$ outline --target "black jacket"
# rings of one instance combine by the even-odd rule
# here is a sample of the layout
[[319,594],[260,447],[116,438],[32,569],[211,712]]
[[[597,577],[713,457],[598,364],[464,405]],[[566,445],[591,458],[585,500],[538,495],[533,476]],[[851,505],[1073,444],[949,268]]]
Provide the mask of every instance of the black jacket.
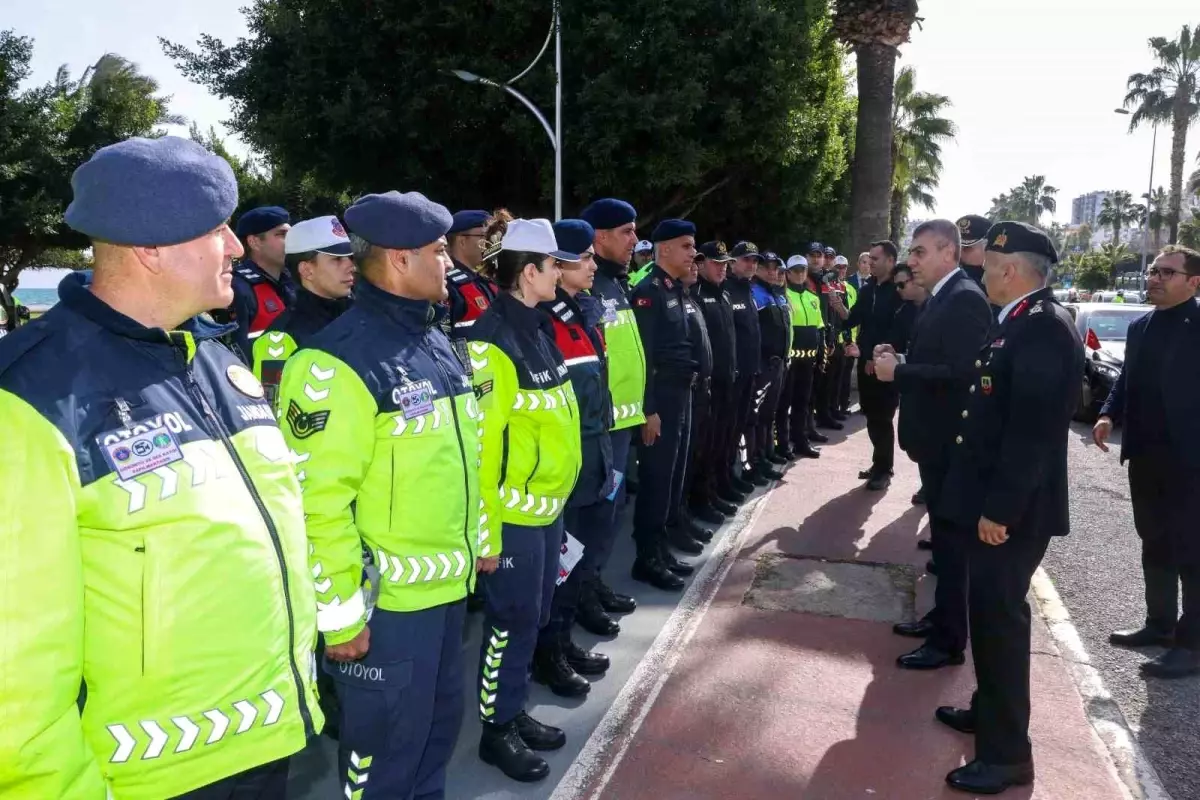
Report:
[[701,304],[695,296],[694,289],[685,291],[683,300],[686,312],[690,340],[692,347],[692,355],[697,364],[697,377],[706,381],[711,378],[713,371],[713,352],[705,318],[701,310]]
[[631,299],[646,359],[646,384],[644,408],[647,416],[657,413],[656,386],[672,381],[690,382],[695,376],[698,366],[693,357],[683,298],[684,288],[681,282],[671,277],[656,264],[644,279],[632,290]]
[[751,295],[757,309],[761,334],[761,364],[765,370],[772,360],[786,360],[791,339],[791,320],[786,296],[780,294],[779,290],[756,277],[751,284]]
[[712,351],[713,365],[712,379],[714,383],[728,385],[734,382],[739,368],[737,357],[737,342],[732,301],[723,287],[701,278],[693,290],[698,300],[705,322]]
[[[1200,306],[1194,298],[1183,326],[1183,336],[1175,338],[1166,354],[1161,387],[1165,408],[1164,420],[1177,464],[1193,469],[1200,469],[1200,416],[1196,412],[1200,405],[1200,324]],[[1121,373],[1100,413],[1123,424],[1121,461],[1146,454],[1142,439],[1144,421],[1138,413],[1129,414],[1130,381],[1145,380],[1147,376],[1141,375],[1141,348],[1149,325],[1157,311],[1153,311],[1129,324],[1124,363]]]
[[352,306],[353,301],[349,297],[341,299],[326,299],[312,293],[301,287],[297,290],[294,304],[272,322],[267,331],[281,331],[287,333],[293,340],[298,348],[306,347],[313,336],[322,330]]
[[731,274],[722,285],[730,299],[734,323],[738,370],[738,378],[743,380],[754,377],[760,371],[761,347],[761,335],[758,314],[752,295],[752,285],[750,279],[743,279]]
[[901,394],[898,433],[899,445],[917,462],[944,463],[961,423],[961,395],[976,376],[974,364],[993,324],[992,309],[981,289],[962,272],[951,277],[938,293],[926,301],[917,320],[905,363],[897,367],[895,382]]
[[1069,423],[1078,405],[1083,367],[1083,346],[1071,315],[1053,299],[1052,289],[1044,288],[1026,298],[1011,312],[979,354],[961,415],[963,431],[956,437],[940,505],[941,514],[973,530],[981,516],[1008,527],[1010,536],[1043,537],[1065,535],[1069,532],[1067,457]]
[[864,359],[869,360],[876,345],[885,343],[893,346],[897,352],[904,352],[903,332],[898,323],[897,315],[904,303],[891,280],[881,284],[871,277],[861,287],[855,304],[842,326],[847,329],[860,328],[857,342]]

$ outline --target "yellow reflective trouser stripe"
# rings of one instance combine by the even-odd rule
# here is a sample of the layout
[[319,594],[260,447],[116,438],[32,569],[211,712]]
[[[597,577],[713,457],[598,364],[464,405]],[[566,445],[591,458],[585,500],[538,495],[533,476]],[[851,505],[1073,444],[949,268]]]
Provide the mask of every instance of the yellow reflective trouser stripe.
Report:
[[482,719],[486,721],[495,715],[495,705],[499,683],[499,672],[505,650],[509,640],[509,632],[492,627],[488,645],[481,671],[481,687],[479,711]]
[[350,753],[350,764],[347,774],[347,781],[344,788],[344,794],[347,800],[361,800],[367,782],[369,778],[369,770],[373,761],[373,756],[360,756],[355,750]]

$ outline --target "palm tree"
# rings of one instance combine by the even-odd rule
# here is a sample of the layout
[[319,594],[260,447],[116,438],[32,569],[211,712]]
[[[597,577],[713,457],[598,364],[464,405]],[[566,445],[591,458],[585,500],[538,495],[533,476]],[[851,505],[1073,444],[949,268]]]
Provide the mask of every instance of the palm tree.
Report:
[[1132,203],[1131,194],[1126,191],[1115,191],[1110,193],[1103,199],[1102,209],[1096,220],[1102,225],[1112,225],[1113,232],[1112,245],[1119,243],[1120,231],[1125,225],[1140,221],[1144,208]]
[[1009,194],[1005,193],[991,199],[992,206],[986,216],[993,222],[1004,220],[1011,220],[1016,216],[1013,212],[1013,201]]
[[1191,211],[1191,219],[1183,221],[1180,226],[1179,232],[1178,243],[1185,246],[1195,249],[1200,249],[1200,209],[1193,208]]
[[917,0],[837,0],[833,28],[836,35],[854,49],[856,56],[858,98],[854,161],[851,170],[850,248],[855,252],[861,251],[870,240],[881,238],[888,233],[890,200],[892,183],[892,117],[897,47],[909,40],[911,27],[917,20]]
[[931,210],[935,202],[931,192],[938,186],[942,167],[940,156],[942,143],[953,138],[956,133],[955,123],[939,115],[952,104],[950,99],[944,95],[915,91],[915,71],[911,66],[900,70],[895,82],[892,121],[893,136],[892,151],[893,180],[891,190],[890,218],[891,240],[900,241],[910,204],[917,204]]
[[[1187,184],[1187,192],[1192,195],[1200,197],[1200,168],[1199,168],[1189,176]],[[1200,153],[1197,154],[1197,163],[1200,164]]]
[[1037,225],[1043,212],[1053,214],[1056,210],[1056,199],[1057,189],[1046,184],[1045,175],[1025,176],[1021,185],[1010,191],[1011,210],[1018,220]]
[[1145,123],[1170,123],[1172,128],[1171,183],[1168,216],[1169,242],[1176,242],[1180,217],[1187,130],[1189,126],[1200,118],[1200,25],[1194,31],[1184,24],[1178,39],[1170,40],[1163,37],[1152,37],[1148,43],[1158,63],[1149,73],[1136,73],[1129,76],[1124,104],[1126,108],[1136,107],[1130,121],[1130,131]]
[[[1164,188],[1160,186],[1152,193],[1143,193],[1142,197],[1147,200],[1148,215],[1146,219],[1148,229],[1152,239],[1152,247],[1155,252],[1161,249],[1161,231],[1167,220],[1169,198]],[[1200,177],[1199,171],[1196,177]]]

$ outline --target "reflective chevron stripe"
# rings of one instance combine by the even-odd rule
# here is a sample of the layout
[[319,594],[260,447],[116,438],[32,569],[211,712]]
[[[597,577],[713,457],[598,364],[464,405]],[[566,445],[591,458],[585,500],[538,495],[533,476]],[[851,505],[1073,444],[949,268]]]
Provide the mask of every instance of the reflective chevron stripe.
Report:
[[362,756],[353,750],[350,755],[350,764],[347,774],[347,781],[344,787],[344,794],[347,800],[361,800],[367,783],[369,779],[369,770],[373,761],[373,756]]
[[[239,699],[228,707],[207,709],[196,714],[172,716],[161,722],[151,719],[128,725],[116,723],[106,726],[116,745],[108,760],[112,763],[126,763],[140,750],[139,760],[152,760],[163,756],[189,752],[198,745],[204,747],[218,743],[231,734],[231,718],[236,715],[239,723],[232,733],[239,734],[278,723],[286,704],[285,698],[273,689],[259,694],[255,699]],[[209,732],[202,741],[200,735],[205,728]],[[174,748],[167,747],[173,740]]]
[[642,405],[639,401],[631,404],[613,405],[613,420],[623,420],[635,417],[641,413],[642,409]]
[[467,567],[469,554],[459,550],[437,553],[430,556],[410,557],[390,554],[378,547],[375,552],[377,568],[381,577],[393,583],[404,583],[409,584],[434,580],[444,580],[450,577],[460,578]]
[[523,513],[530,513],[536,516],[555,517],[564,503],[557,498],[549,498],[545,496],[524,493],[515,488],[502,486],[499,490],[501,500],[506,508],[518,510]]
[[480,671],[481,686],[479,711],[482,720],[487,721],[495,715],[495,703],[499,686],[499,675],[504,653],[509,641],[509,632],[493,627],[488,642],[488,647]]
[[339,598],[335,597],[328,603],[317,602],[317,616],[318,630],[322,632],[337,631],[347,628],[356,623],[364,616],[366,611],[364,598],[361,591],[356,590],[344,605]]

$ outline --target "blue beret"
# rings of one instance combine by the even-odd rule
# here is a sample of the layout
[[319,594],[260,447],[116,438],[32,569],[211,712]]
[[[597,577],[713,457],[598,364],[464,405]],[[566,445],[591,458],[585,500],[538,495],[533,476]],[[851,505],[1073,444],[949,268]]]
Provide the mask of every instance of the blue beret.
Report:
[[453,223],[447,234],[451,235],[476,228],[485,227],[492,216],[489,212],[482,210],[462,210],[453,214]]
[[252,235],[259,235],[267,232],[281,225],[290,223],[290,216],[287,210],[278,206],[264,206],[251,209],[242,214],[236,224],[235,233],[240,239]]
[[375,246],[390,249],[416,249],[426,246],[444,236],[453,224],[453,216],[445,207],[430,200],[418,192],[401,193],[394,190],[383,194],[369,194],[359,198],[345,211],[344,219],[351,231]]
[[679,219],[665,219],[658,224],[651,235],[651,242],[658,243],[685,236],[695,236],[696,228],[694,224],[688,221]]
[[594,243],[595,233],[593,226],[583,219],[564,219],[554,224],[553,229],[557,244],[559,249],[576,255],[582,255]]
[[636,210],[632,205],[622,200],[611,198],[604,198],[593,202],[580,213],[581,218],[593,226],[597,230],[608,230],[617,228],[635,221],[636,217]]
[[65,220],[71,228],[94,239],[122,245],[147,246],[166,246],[193,240],[225,223],[237,205],[237,182],[227,161],[188,139],[168,136],[156,139],[132,138],[100,149],[74,172],[72,179],[73,199],[66,211]]

